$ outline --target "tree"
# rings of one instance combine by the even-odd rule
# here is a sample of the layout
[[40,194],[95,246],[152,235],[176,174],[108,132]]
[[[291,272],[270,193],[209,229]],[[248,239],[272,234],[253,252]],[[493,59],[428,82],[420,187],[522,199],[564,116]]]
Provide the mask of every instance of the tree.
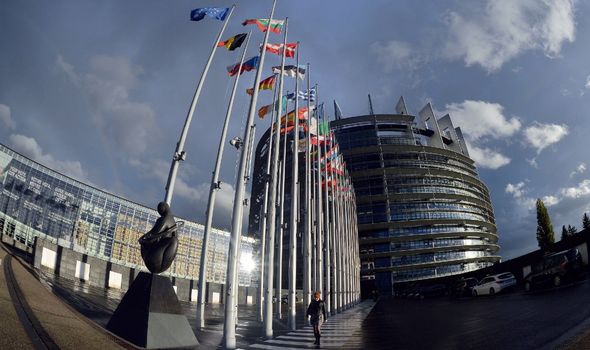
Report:
[[582,225],[583,223],[583,228],[584,230],[590,228],[590,219],[587,213],[584,213],[583,218]]
[[546,207],[541,199],[537,199],[536,203],[537,215],[537,229],[536,234],[539,247],[543,250],[547,250],[551,244],[555,243],[555,237],[553,228],[549,214]]
[[569,224],[567,230],[569,234],[569,236],[572,236],[578,232],[576,227],[575,226],[571,226]]
[[563,240],[568,237],[569,237],[569,233],[568,230],[567,230],[565,225],[562,226],[561,240]]

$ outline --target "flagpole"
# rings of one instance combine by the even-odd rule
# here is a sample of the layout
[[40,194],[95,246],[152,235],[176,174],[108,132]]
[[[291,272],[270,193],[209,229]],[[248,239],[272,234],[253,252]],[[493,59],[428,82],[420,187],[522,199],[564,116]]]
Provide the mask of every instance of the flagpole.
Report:
[[244,206],[244,193],[249,176],[246,172],[247,162],[249,158],[248,152],[252,134],[251,129],[255,127],[253,122],[256,111],[256,105],[258,96],[260,79],[263,68],[265,53],[264,47],[266,46],[275,9],[276,0],[274,0],[269,18],[269,23],[264,38],[264,43],[261,50],[259,67],[256,72],[252,98],[250,102],[248,118],[244,133],[243,145],[240,157],[240,162],[235,193],[232,220],[232,229],[228,253],[228,259],[226,279],[226,292],[227,294],[225,308],[224,339],[224,344],[226,349],[234,349],[236,346],[236,326],[235,317],[237,313],[236,307],[237,303],[236,299],[238,286],[235,284],[238,268],[238,245],[240,241],[242,228],[242,221]]
[[[303,266],[304,270],[303,293],[303,302],[306,307],[311,301],[311,247],[312,223],[311,183],[311,160],[310,158],[311,154],[310,150],[311,146],[311,125],[308,125],[305,160],[306,160],[305,167],[305,214],[306,220],[304,246],[304,262]],[[308,63],[306,72],[308,81],[309,81],[309,65]],[[309,108],[309,102],[308,104],[308,119],[311,115],[311,112]],[[296,67],[298,73],[300,67]]]
[[[325,269],[325,300],[327,308],[326,309],[327,315],[330,316],[332,311],[331,304],[331,288],[330,284],[331,280],[330,265],[330,261],[329,257],[331,250],[330,234],[329,207],[329,196],[330,194],[328,188],[328,170],[326,165],[325,171],[326,187],[326,192],[324,204],[325,225],[324,232],[325,256],[324,255]],[[322,124],[326,123],[322,103]],[[326,144],[324,139],[324,153],[326,150]],[[330,176],[332,172],[330,169]]]
[[[334,185],[335,176],[333,172],[331,175],[332,180],[330,182],[331,192],[332,196],[331,205],[331,230],[332,242],[334,243],[333,247],[330,251],[330,256],[332,273],[332,277],[334,281],[334,286],[332,302],[331,309],[334,314],[339,312],[339,307],[338,296],[340,291],[338,283],[339,281],[339,271],[336,267],[336,258],[340,253],[337,248],[336,225],[337,218],[336,217],[336,189]],[[330,141],[331,148],[335,146],[336,141],[332,138],[332,134],[328,126],[328,134]]]
[[[274,251],[275,241],[276,219],[276,212],[277,208],[276,203],[277,190],[279,149],[280,141],[280,133],[282,106],[283,84],[284,78],[282,73],[284,66],[285,58],[284,53],[281,59],[281,71],[279,83],[279,116],[276,121],[275,128],[275,134],[274,147],[271,182],[270,188],[271,192],[269,199],[269,213],[268,217],[269,221],[268,226],[268,264],[267,268],[265,294],[265,309],[264,326],[265,336],[272,339],[273,333],[273,306],[272,301],[274,270]],[[284,34],[284,43],[286,44],[288,29],[288,18],[285,19]],[[266,41],[262,48],[264,53],[266,46]]]
[[[316,277],[315,289],[321,292],[323,285],[322,271],[323,261],[322,253],[323,221],[323,209],[322,211],[323,196],[321,166],[321,162],[319,162],[316,170],[317,176],[317,189],[316,210],[317,214],[316,221],[316,237],[315,235],[316,257],[317,261],[315,266],[317,279]],[[324,167],[327,167],[327,160],[324,152]],[[308,82],[308,94],[310,93],[309,88],[309,79]],[[318,143],[318,151],[321,147]],[[316,114],[318,111],[316,106],[316,108]]]
[[[240,74],[238,74],[235,79],[223,126],[220,140],[210,188],[207,210],[207,215],[203,239],[200,261],[199,277],[198,300],[198,308],[197,319],[199,327],[202,328],[205,326],[204,312],[207,271],[207,257],[209,245],[209,238],[212,227],[212,222],[216,196],[217,191],[221,188],[221,183],[219,180],[219,176],[227,132],[232,113],[234,100],[238,85]],[[240,72],[245,57],[251,33],[250,31],[243,50],[239,66]]]
[[[280,184],[280,199],[279,206],[280,210],[279,217],[279,229],[278,252],[277,291],[277,318],[282,319],[282,273],[283,251],[284,226],[284,200],[285,192],[286,150],[288,137],[286,131],[283,141],[282,158],[280,170],[281,171]],[[286,112],[288,109],[288,101],[286,101]]]
[[340,175],[336,173],[336,183],[335,185],[336,189],[337,221],[337,230],[340,234],[340,238],[338,240],[338,250],[339,252],[337,262],[339,274],[339,312],[344,312],[344,282],[343,284],[344,274],[343,259],[344,251],[343,238],[341,225],[342,219],[341,196],[339,187],[340,185]]
[[[298,198],[299,193],[298,168],[298,164],[299,120],[299,110],[298,103],[299,79],[296,77],[295,82],[296,100],[295,98],[294,133],[294,140],[292,150],[292,178],[291,197],[290,226],[289,224],[290,234],[289,257],[290,261],[289,266],[289,288],[288,303],[289,323],[291,330],[296,330],[296,265],[297,239],[298,231],[297,220],[299,215]],[[299,65],[299,54],[301,50],[300,43],[297,41],[296,64],[297,68]],[[309,110],[308,117],[309,119]]]
[[198,84],[181,133],[172,161],[167,181],[166,188],[165,202],[171,205],[171,202],[180,161],[185,160],[186,154],[184,150],[184,146],[190,125],[199,97],[206,77],[210,66],[216,51],[217,45],[221,38],[235,8],[233,4],[230,11],[225,19],[221,29],[216,39]]

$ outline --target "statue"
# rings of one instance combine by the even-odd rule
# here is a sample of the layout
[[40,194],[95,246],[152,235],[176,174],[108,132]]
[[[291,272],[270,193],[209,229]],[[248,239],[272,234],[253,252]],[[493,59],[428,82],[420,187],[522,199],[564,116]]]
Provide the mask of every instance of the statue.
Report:
[[160,202],[157,208],[160,218],[158,218],[153,228],[141,237],[140,236],[139,242],[141,246],[141,254],[145,264],[149,271],[155,274],[160,273],[168,269],[171,265],[176,255],[178,246],[178,239],[176,234],[178,227],[182,226],[183,222],[176,222],[170,210],[169,205],[165,202]]

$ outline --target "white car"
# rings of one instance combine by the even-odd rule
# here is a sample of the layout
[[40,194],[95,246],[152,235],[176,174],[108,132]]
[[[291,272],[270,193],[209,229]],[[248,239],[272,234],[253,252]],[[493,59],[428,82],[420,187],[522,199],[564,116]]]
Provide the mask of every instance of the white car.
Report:
[[498,293],[507,288],[514,287],[516,284],[516,280],[514,275],[509,272],[499,274],[485,277],[478,284],[472,288],[472,292],[474,296],[483,295],[494,295]]

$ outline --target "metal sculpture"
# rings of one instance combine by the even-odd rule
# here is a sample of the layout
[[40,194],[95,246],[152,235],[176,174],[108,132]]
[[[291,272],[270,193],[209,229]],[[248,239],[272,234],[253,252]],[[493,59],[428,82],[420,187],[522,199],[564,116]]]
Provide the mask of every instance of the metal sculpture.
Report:
[[139,242],[141,246],[141,255],[144,262],[149,271],[155,274],[160,273],[168,269],[171,265],[176,255],[178,246],[177,229],[185,223],[181,221],[176,222],[168,204],[165,202],[160,202],[157,208],[160,218],[158,218],[153,228],[141,237],[140,236]]

